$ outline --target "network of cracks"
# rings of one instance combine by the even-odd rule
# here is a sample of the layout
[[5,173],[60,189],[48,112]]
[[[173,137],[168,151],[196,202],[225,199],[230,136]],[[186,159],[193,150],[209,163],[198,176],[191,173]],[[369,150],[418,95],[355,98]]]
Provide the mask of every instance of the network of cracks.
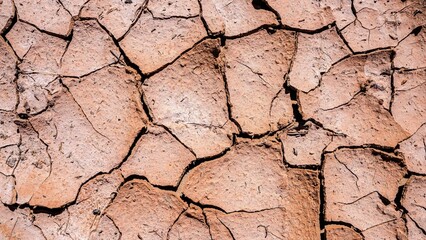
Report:
[[417,240],[426,239],[426,28],[426,2],[422,0],[388,1],[354,0],[253,0],[0,0],[0,239],[260,239],[374,239]]

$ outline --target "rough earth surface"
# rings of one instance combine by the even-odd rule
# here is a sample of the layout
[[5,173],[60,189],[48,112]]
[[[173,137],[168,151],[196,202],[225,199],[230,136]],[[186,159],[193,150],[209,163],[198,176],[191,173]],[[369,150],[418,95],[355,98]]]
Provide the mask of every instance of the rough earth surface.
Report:
[[129,239],[158,240],[277,240],[426,240],[426,2],[422,0],[388,1],[358,0],[110,0],[0,0],[0,239],[29,240],[125,240]]

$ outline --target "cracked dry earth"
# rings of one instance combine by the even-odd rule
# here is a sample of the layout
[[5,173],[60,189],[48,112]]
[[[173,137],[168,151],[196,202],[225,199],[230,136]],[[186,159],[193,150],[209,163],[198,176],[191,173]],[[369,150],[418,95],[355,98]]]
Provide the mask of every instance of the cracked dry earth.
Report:
[[422,0],[300,0],[0,0],[0,239],[45,239],[50,240],[93,239],[180,239],[207,240],[248,239],[411,240],[426,240],[426,2]]

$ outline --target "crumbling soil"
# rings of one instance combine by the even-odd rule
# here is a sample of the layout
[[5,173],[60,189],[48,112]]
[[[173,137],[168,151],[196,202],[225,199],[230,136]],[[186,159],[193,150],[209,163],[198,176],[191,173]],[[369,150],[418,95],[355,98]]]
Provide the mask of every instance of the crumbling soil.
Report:
[[104,239],[133,239],[254,240],[258,239],[323,240],[426,240],[426,2],[422,0],[388,1],[358,0],[179,0],[0,0],[0,239],[45,240]]

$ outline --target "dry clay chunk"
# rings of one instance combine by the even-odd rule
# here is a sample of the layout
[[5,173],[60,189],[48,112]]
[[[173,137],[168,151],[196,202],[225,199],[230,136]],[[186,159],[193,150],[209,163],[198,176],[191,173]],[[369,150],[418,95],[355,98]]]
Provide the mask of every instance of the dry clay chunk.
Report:
[[120,0],[111,0],[107,1],[101,0],[91,0],[82,8],[81,13],[81,17],[88,17],[97,18],[102,25],[116,38],[114,39],[120,39],[128,30],[131,26],[137,19],[142,9],[147,1],[145,0],[133,0],[128,3],[128,2]]
[[[297,227],[302,227],[295,222],[289,221],[289,217],[286,213],[285,209],[281,208],[275,208],[277,209],[272,209],[254,212],[239,212],[226,214],[216,210],[210,209],[206,210],[206,215],[210,225],[213,239],[223,239],[227,240],[234,239],[268,240],[279,239],[315,239],[319,237],[319,233],[307,228],[303,229],[304,231],[298,231]],[[226,237],[227,233],[227,230],[232,237]]]
[[[132,143],[134,139],[132,136],[136,136],[139,131],[145,126],[144,122],[146,118],[140,99],[139,85],[140,76],[131,68],[119,65],[114,65],[110,67],[104,68],[83,78],[66,78],[62,79],[72,96],[81,108],[87,118],[92,124],[94,129],[111,141],[117,143],[124,143],[125,146]],[[93,92],[86,91],[93,88]]]
[[[16,201],[15,178],[12,176],[8,176],[1,173],[0,174],[0,202],[3,204],[7,205],[11,205],[15,203]],[[0,223],[1,225],[1,220]]]
[[319,110],[314,116],[315,119],[322,123],[324,128],[331,130],[343,136],[342,138],[337,138],[329,145],[329,149],[333,149],[340,145],[354,145],[375,144],[385,146],[395,147],[400,142],[408,137],[409,137],[408,133],[396,122],[387,110],[383,108],[383,107],[375,97],[363,94],[357,94],[349,103],[329,110]]
[[0,39],[0,110],[10,111],[14,110],[17,103],[17,96],[15,78],[17,59],[13,51],[1,36]]
[[29,211],[19,209],[19,208],[14,211],[12,211],[8,208],[2,204],[0,204],[0,239],[20,240],[21,239],[45,239],[45,238],[41,230],[37,227],[33,225],[31,217]]
[[[144,118],[142,107],[139,101],[140,97],[136,84],[135,75],[127,73],[123,67],[109,67],[81,79],[63,79],[68,86],[69,91],[63,90],[55,95],[54,105],[43,113],[31,119],[31,123],[39,134],[41,139],[49,146],[48,150],[52,160],[52,170],[50,175],[43,183],[31,200],[29,204],[50,207],[59,207],[75,199],[78,190],[81,184],[96,173],[103,171],[107,171],[115,166],[124,159],[137,134],[144,126]],[[85,91],[92,88],[91,92]]]
[[[426,26],[420,29],[420,31],[410,35],[399,44],[395,49],[396,53],[395,57],[394,62],[395,67],[401,68],[414,69],[422,68],[426,67]],[[422,14],[426,14],[426,6],[425,9]]]
[[38,135],[30,125],[26,123],[20,125],[19,131],[21,134],[21,141],[19,146],[20,152],[19,162],[14,170],[14,175],[16,178],[16,190],[18,195],[17,202],[19,204],[24,204],[29,202],[33,195],[50,174],[51,170],[51,160],[47,151],[47,147],[38,137]]
[[202,9],[202,13],[210,31],[214,33],[223,33],[227,36],[235,36],[243,34],[265,25],[277,24],[276,16],[270,11],[262,9],[256,9],[252,3],[254,1],[248,0],[235,0],[231,1],[223,0],[201,0]]
[[327,240],[360,240],[364,239],[362,235],[358,233],[353,229],[342,225],[326,225],[325,229],[326,237]]
[[[325,192],[326,204],[325,209],[326,221],[341,221],[349,223],[362,231],[368,230],[371,235],[377,234],[378,229],[372,230],[389,221],[394,220],[400,217],[401,213],[395,210],[395,205],[384,201],[383,199],[391,200],[395,199],[400,185],[406,172],[404,168],[400,166],[402,164],[402,160],[383,152],[379,152],[373,149],[343,149],[326,155],[324,164]],[[398,229],[405,229],[403,224],[396,223]],[[386,228],[393,228],[388,226],[382,231],[386,232]]]
[[145,81],[143,86],[146,102],[152,113],[154,122],[168,127],[178,139],[195,153],[197,157],[204,157],[216,155],[232,145],[232,135],[237,129],[228,118],[228,113],[225,86],[222,76],[221,68],[222,61],[219,55],[220,47],[218,40],[208,40],[199,44],[190,51],[182,56],[174,63]]
[[18,125],[17,125],[15,120],[16,116],[14,113],[8,112],[0,111],[0,148],[1,148],[13,145],[18,145],[20,141],[20,135],[18,129]]
[[324,150],[332,140],[332,135],[327,131],[323,129],[317,125],[311,122],[307,122],[303,129],[297,130],[290,130],[283,133],[280,137],[284,150],[284,158],[286,162],[292,165],[321,165],[321,156]]
[[15,14],[15,8],[13,0],[4,0],[0,1],[0,34],[3,34],[6,29],[9,28],[13,21],[14,20],[12,20]]
[[[13,144],[5,146],[0,147],[0,173],[6,175],[12,175],[15,168],[20,158],[20,150],[18,146],[19,141],[15,144]],[[0,133],[2,127],[0,121]],[[3,116],[4,115],[0,114],[2,118]]]
[[118,240],[122,239],[121,237],[121,233],[113,221],[108,217],[104,215],[99,221],[99,222],[95,230],[92,231],[90,236],[90,240]]
[[[17,21],[6,35],[7,40],[8,40],[17,56],[22,59],[31,48],[35,47],[40,48],[44,48],[47,42],[46,42],[49,38],[53,38],[57,39],[57,41],[61,39],[41,32],[31,25],[21,21]],[[50,42],[54,42],[53,40]]]
[[33,224],[42,230],[44,236],[46,240],[74,240],[66,233],[68,225],[67,225],[69,218],[69,213],[65,208],[62,213],[56,215],[52,215],[48,213],[37,213],[34,218]]
[[45,110],[50,106],[51,98],[51,93],[56,90],[59,85],[59,81],[55,75],[35,74],[20,74],[17,80],[17,84],[19,95],[19,103],[16,110],[17,114],[21,114],[34,115],[40,113]]
[[34,27],[24,22],[18,21],[6,36],[11,45],[18,56],[22,60],[19,66],[20,71],[27,74],[32,73],[54,75],[59,73],[61,59],[66,49],[68,43],[66,40],[41,32]]
[[423,124],[411,137],[405,140],[399,144],[399,151],[403,154],[405,162],[409,171],[421,174],[426,174],[426,124]]
[[66,230],[66,234],[72,237],[72,239],[87,239],[90,234],[96,227],[100,220],[100,216],[104,213],[105,209],[108,205],[115,195],[117,190],[123,179],[118,171],[111,174],[98,176],[82,186],[75,204],[70,206],[68,209],[69,216]]
[[94,235],[99,235],[99,229],[104,229],[105,225],[111,229],[102,235],[108,237],[103,239],[113,239],[118,236],[118,231],[114,231],[114,226],[107,225],[109,219],[101,217],[105,209],[115,195],[117,189],[123,180],[119,172],[117,171],[112,173],[100,175],[92,179],[81,187],[76,203],[70,206],[64,211],[59,214],[52,216],[42,213],[34,214],[34,224],[41,228],[48,240],[54,240],[59,239],[63,240],[80,239],[97,239],[89,237],[94,231]]
[[[319,181],[311,179],[317,177],[316,173],[298,169],[298,170],[290,170],[288,174],[289,180],[294,185],[290,187],[292,190],[288,192],[287,200],[291,199],[290,201],[286,201],[285,206],[251,212],[245,212],[245,211],[229,213],[226,214],[212,209],[205,210],[213,239],[307,239],[319,239],[320,231],[318,218],[319,210],[319,193],[318,191]],[[304,185],[308,182],[314,185]],[[303,189],[301,192],[295,189]],[[227,236],[232,235],[234,238]]]
[[283,205],[283,198],[286,193],[286,189],[289,184],[285,169],[282,163],[281,156],[280,147],[278,143],[262,142],[256,142],[241,142],[236,145],[222,157],[210,162],[201,165],[194,169],[185,176],[179,188],[182,193],[194,201],[204,204],[217,206],[228,212],[241,210],[250,211],[254,211],[269,208],[278,207]]
[[18,19],[28,22],[34,25],[39,29],[55,34],[64,36],[68,36],[70,34],[72,26],[72,17],[67,11],[60,3],[59,1],[53,0],[40,0],[36,1],[32,0],[14,0],[18,15]]
[[122,174],[126,178],[132,175],[138,175],[146,177],[151,184],[165,186],[177,186],[186,167],[195,160],[195,156],[191,152],[169,133],[164,128],[155,126],[150,126],[147,133],[144,134],[137,143],[131,155],[121,168]]
[[179,18],[155,19],[149,11],[144,10],[136,23],[124,37],[120,42],[120,45],[130,60],[134,63],[139,66],[143,73],[150,73],[168,64],[178,57],[183,52],[191,48],[207,34],[200,18]]
[[342,28],[356,19],[351,10],[351,0],[342,0],[338,1],[334,0],[322,0],[324,1],[308,0],[297,1],[289,0],[267,0],[270,6],[279,13],[283,24],[292,27],[307,30],[316,30],[330,24],[335,21],[338,28]]
[[167,239],[173,240],[188,239],[195,239],[193,240],[202,239],[211,239],[209,231],[209,227],[203,214],[203,210],[198,207],[192,205],[182,214],[181,214],[179,218],[173,225],[170,229]]
[[426,177],[422,176],[411,176],[404,189],[402,201],[402,205],[407,211],[408,218],[410,218],[419,228],[423,229],[423,234],[426,227]]
[[395,88],[394,99],[391,110],[395,120],[397,122],[410,134],[414,134],[422,124],[426,123],[426,69],[420,69],[422,70],[406,71],[399,71],[394,73]]
[[[230,97],[232,113],[235,120],[240,124],[243,131],[252,134],[263,134],[269,131],[273,131],[286,126],[293,121],[293,116],[292,103],[289,95],[281,91],[284,83],[284,76],[288,71],[293,54],[295,50],[295,37],[293,32],[283,31],[279,30],[271,35],[265,30],[250,35],[246,37],[227,41],[223,54],[226,59],[226,75]],[[274,102],[280,104],[272,109]],[[275,114],[278,110],[280,114]]]
[[[392,204],[385,205],[381,200],[379,195],[377,192],[373,192],[353,202],[347,203],[341,203],[339,202],[333,203],[327,200],[325,219],[329,221],[346,222],[361,230],[361,231],[368,230],[379,227],[383,224],[400,218],[402,214],[400,211],[395,210],[396,206]],[[397,226],[404,232],[405,226],[400,224]]]
[[62,5],[66,8],[65,9],[69,11],[72,16],[78,16],[80,12],[80,11],[84,5],[91,1],[85,0],[61,0]]
[[116,62],[120,56],[120,52],[118,48],[114,43],[112,39],[99,25],[95,20],[86,20],[84,21],[77,21],[74,26],[73,37],[61,61],[61,74],[67,76],[79,77],[90,73],[101,68]]
[[298,34],[297,45],[297,50],[291,70],[289,73],[289,84],[299,90],[306,92],[310,91],[319,85],[322,75],[323,74],[329,71],[330,67],[336,62],[348,55],[350,52],[343,41],[339,36],[335,28],[332,28],[316,34],[306,34],[302,33]]
[[[353,1],[353,6],[356,13],[357,19],[345,28],[342,32],[343,36],[347,41],[352,50],[356,52],[360,52],[380,48],[395,46],[417,27],[426,23],[426,9],[422,0],[410,0],[406,1]],[[409,46],[406,51],[411,51],[412,46]]]
[[[293,213],[292,217],[297,216],[296,212],[301,211],[305,211],[310,212],[307,217],[315,215],[318,210],[318,180],[314,172],[303,170],[286,170],[283,165],[280,146],[278,142],[265,141],[265,142],[252,140],[247,142],[243,141],[236,144],[228,153],[214,161],[203,164],[199,166],[185,176],[178,190],[194,201],[204,204],[217,206],[228,212],[241,211],[258,211],[264,209],[279,207],[284,207],[288,210],[289,214]],[[305,188],[307,191],[299,192],[299,188]],[[298,202],[303,198],[305,205]]]
[[168,231],[173,225],[179,217],[188,207],[183,201],[176,196],[173,192],[157,189],[153,187],[145,181],[139,180],[133,180],[124,184],[119,190],[117,196],[111,205],[106,209],[106,215],[112,219],[122,234],[122,239],[151,239],[166,239]]
[[326,154],[324,162],[324,169],[326,196],[327,204],[332,204],[341,203],[348,204],[355,201],[372,192],[377,192],[387,199],[391,200],[395,198],[397,194],[399,186],[406,172],[404,168],[399,165],[403,164],[402,160],[392,155],[372,149],[342,149],[335,152]]
[[405,220],[402,218],[397,218],[397,219],[389,221],[379,225],[370,228],[363,231],[362,234],[366,240],[385,239],[416,240],[414,239],[408,238],[408,236],[406,224]]
[[408,239],[411,240],[423,240],[426,236],[426,234],[424,230],[418,227],[417,223],[415,223],[409,215],[408,216],[406,219],[406,224],[408,232]]
[[343,105],[351,101],[355,96],[361,92],[366,92],[380,100],[385,108],[389,108],[391,97],[391,78],[390,74],[391,62],[390,58],[391,52],[385,51],[372,54],[352,56],[336,64],[326,73],[322,77],[320,86],[313,90],[307,93],[302,92],[299,96],[303,114],[305,118],[313,117],[317,111],[326,111]]
[[200,8],[198,0],[156,0],[154,1],[149,1],[147,6],[149,10],[155,18],[160,18],[181,17],[186,17],[186,18],[198,16],[200,12]]

